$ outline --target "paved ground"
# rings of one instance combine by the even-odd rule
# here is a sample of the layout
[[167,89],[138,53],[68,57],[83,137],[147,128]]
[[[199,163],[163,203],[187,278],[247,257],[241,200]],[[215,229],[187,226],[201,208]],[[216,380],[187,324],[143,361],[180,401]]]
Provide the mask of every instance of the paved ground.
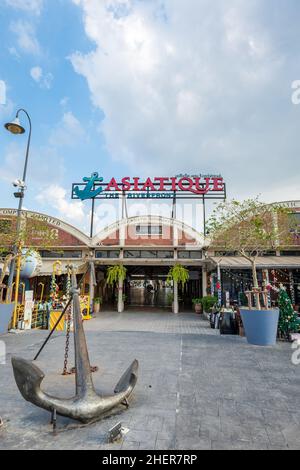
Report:
[[[34,331],[0,337],[6,342],[8,355],[7,365],[0,365],[0,415],[4,420],[4,426],[0,430],[0,449],[188,449],[300,449],[300,366],[292,366],[290,345],[281,343],[274,348],[260,348],[247,345],[246,340],[238,337],[222,337],[197,316],[193,314],[174,316],[170,313],[140,313],[135,311],[119,315],[115,313],[101,313],[98,318],[85,324],[92,365],[99,365],[99,372],[93,375],[96,387],[104,392],[111,393],[121,374],[135,357],[140,361],[139,379],[130,409],[85,428],[64,418],[58,418],[58,436],[53,436],[49,422],[49,414],[24,401],[15,385],[10,364],[10,356],[14,354],[31,359],[47,333]],[[61,377],[63,355],[64,335],[56,334],[40,357],[38,365],[46,374],[43,385],[45,390],[58,396],[71,396],[74,389],[74,377]],[[119,421],[129,430],[122,443],[106,445],[108,429]]]

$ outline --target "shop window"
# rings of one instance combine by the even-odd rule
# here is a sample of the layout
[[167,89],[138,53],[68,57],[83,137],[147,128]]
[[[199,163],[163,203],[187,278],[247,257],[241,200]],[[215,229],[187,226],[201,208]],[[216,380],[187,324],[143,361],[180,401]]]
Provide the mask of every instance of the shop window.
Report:
[[136,228],[136,235],[145,236],[158,235],[162,235],[162,226],[158,225],[159,226],[151,225],[137,225]]
[[227,257],[231,256],[229,257],[239,256],[238,252],[232,251],[216,251],[214,256],[217,257],[226,257],[227,255]]
[[173,259],[174,257],[174,253],[173,251],[169,251],[163,250],[165,251],[158,251],[158,258],[165,259]]
[[118,259],[120,255],[120,251],[116,250],[99,250],[95,252],[95,257],[99,259]]
[[281,256],[300,256],[300,251],[282,251],[280,252]]
[[65,258],[74,258],[79,259],[77,258],[82,258],[82,251],[78,250],[60,251],[41,250],[40,253],[41,257],[44,258],[64,259]]
[[127,258],[141,258],[141,252],[139,251],[126,250],[125,252],[124,250],[124,257]]
[[141,252],[141,258],[157,258],[158,254],[158,252],[157,251],[143,250]]
[[178,258],[181,259],[202,259],[202,252],[200,251],[178,251]]

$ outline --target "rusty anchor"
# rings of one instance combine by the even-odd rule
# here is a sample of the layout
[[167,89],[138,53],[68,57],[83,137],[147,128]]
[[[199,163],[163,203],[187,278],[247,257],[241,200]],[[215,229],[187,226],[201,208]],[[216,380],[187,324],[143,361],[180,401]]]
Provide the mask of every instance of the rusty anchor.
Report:
[[137,382],[138,361],[134,360],[130,366],[122,376],[114,389],[114,395],[108,396],[102,396],[97,393],[94,388],[86,340],[81,317],[79,298],[79,292],[74,269],[72,269],[72,286],[71,293],[73,301],[75,363],[76,373],[75,372],[76,393],[74,397],[67,399],[57,398],[46,393],[41,388],[41,383],[45,376],[43,372],[32,362],[18,357],[13,357],[12,362],[13,370],[15,379],[20,392],[25,399],[33,404],[50,412],[52,416],[52,422],[56,424],[56,414],[70,418],[85,423],[91,422],[101,418],[114,408],[124,404],[128,408],[128,400]]

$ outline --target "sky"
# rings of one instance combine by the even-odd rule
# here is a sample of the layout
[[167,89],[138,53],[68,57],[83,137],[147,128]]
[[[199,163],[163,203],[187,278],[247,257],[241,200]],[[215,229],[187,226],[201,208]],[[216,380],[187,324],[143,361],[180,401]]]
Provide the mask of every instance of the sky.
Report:
[[[106,180],[128,176],[173,176],[177,174],[221,173],[227,183],[228,197],[240,199],[258,196],[267,202],[300,199],[299,173],[300,125],[300,0],[136,0],[0,0],[0,207],[16,208],[18,200],[14,199],[12,182],[22,175],[28,133],[21,136],[10,135],[2,126],[14,118],[17,108],[25,108],[31,116],[33,128],[24,208],[59,217],[88,233],[91,203],[71,200],[71,185],[97,170]],[[120,217],[117,205],[109,206],[99,201],[96,206],[95,231]],[[197,228],[201,226],[201,214],[194,205],[178,208],[178,217]],[[151,208],[131,203],[128,207],[129,215],[140,215],[147,210],[168,216],[172,209],[166,204]],[[19,117],[28,132],[28,123],[24,114]]]

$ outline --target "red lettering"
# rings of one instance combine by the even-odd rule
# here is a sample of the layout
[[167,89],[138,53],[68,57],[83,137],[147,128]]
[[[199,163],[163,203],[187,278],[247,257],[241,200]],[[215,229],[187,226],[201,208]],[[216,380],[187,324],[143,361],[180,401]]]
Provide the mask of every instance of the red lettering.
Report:
[[177,189],[177,178],[175,177],[173,177],[171,178],[172,188],[171,187],[172,191],[176,191]]
[[196,189],[195,193],[198,194],[207,194],[210,188],[210,178],[206,178],[204,179],[205,183],[201,183],[201,178],[197,178],[199,177],[195,178],[195,185]]
[[216,191],[223,191],[224,189],[224,182],[223,178],[212,178],[213,184],[213,190]]
[[139,184],[139,182],[140,178],[135,177],[134,179],[133,177],[134,185],[134,191],[140,191]]
[[[192,179],[190,178],[184,177],[186,178],[181,178],[178,183],[179,188],[183,191],[192,191],[193,186],[194,184]],[[187,188],[184,184],[184,182],[186,182],[188,183],[188,187]]]
[[147,191],[145,190],[150,189],[151,191],[155,191],[155,187],[151,179],[152,178],[147,178],[147,179],[142,189],[142,191]]
[[130,177],[125,177],[122,179],[123,189],[125,191],[129,191],[131,188]]
[[105,190],[106,191],[111,191],[111,189],[114,189],[116,191],[121,191],[121,190],[117,183],[115,178],[112,178],[110,182],[107,186]]
[[164,191],[166,190],[165,185],[169,180],[169,178],[167,177],[158,177],[154,178],[154,181],[158,181],[160,184],[158,191]]

